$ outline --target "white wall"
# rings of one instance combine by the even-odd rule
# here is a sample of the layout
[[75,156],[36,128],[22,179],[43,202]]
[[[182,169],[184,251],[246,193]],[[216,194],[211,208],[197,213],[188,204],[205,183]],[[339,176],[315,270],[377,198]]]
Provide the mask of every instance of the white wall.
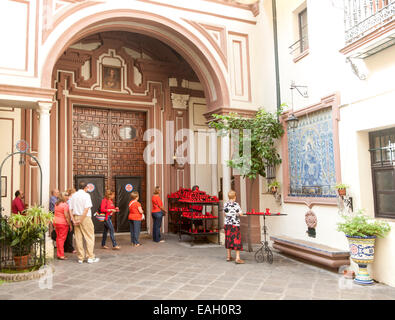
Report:
[[[395,72],[395,45],[362,61],[369,77],[362,82],[352,71],[350,64],[346,62],[346,58],[340,51],[344,45],[343,10],[337,1],[317,1],[307,0],[309,40],[309,54],[295,63],[288,47],[296,41],[295,34],[297,9],[303,7],[304,1],[297,0],[277,1],[281,93],[282,101],[288,103],[292,108],[290,84],[293,79],[297,85],[307,85],[309,98],[305,99],[295,91],[293,97],[293,108],[297,110],[317,103],[324,97],[336,92],[340,93],[341,103],[339,129],[340,141],[341,173],[343,182],[351,186],[349,191],[354,201],[354,209],[365,208],[370,216],[374,217],[373,193],[370,163],[368,132],[395,126],[395,83],[393,79]],[[269,208],[275,212],[280,211],[289,215],[284,217],[268,219],[269,232],[273,235],[284,235],[347,250],[349,246],[345,236],[336,230],[336,225],[340,218],[337,206],[313,206],[312,210],[317,215],[318,223],[316,230],[317,238],[310,238],[306,233],[305,213],[309,210],[306,205],[284,203],[280,206],[269,193],[261,196],[261,209]],[[395,286],[395,276],[391,270],[395,270],[395,220],[388,220],[394,229],[388,237],[377,241],[376,259],[371,269],[375,280]],[[280,165],[277,169],[277,180],[282,181],[282,168]],[[265,55],[266,64],[275,63],[271,57]],[[266,192],[266,182],[263,178],[261,191]],[[274,78],[265,78],[265,80],[274,82]],[[265,1],[267,8],[271,1]]]
[[[15,146],[16,142],[20,139],[21,125],[21,109],[8,107],[2,107],[0,103],[0,137],[2,137],[0,140],[0,163],[11,153],[16,151]],[[20,173],[19,158],[20,160],[19,154],[7,160],[4,165],[1,175],[7,177],[7,184],[6,193],[7,197],[2,197],[2,205],[5,210],[1,213],[7,215],[11,213],[11,201],[13,200],[15,191],[19,189]]]

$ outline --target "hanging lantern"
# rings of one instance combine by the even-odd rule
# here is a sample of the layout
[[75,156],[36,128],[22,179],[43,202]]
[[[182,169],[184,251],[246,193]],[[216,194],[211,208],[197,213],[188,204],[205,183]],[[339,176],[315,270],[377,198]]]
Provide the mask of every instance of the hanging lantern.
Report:
[[288,115],[288,117],[286,121],[287,121],[288,124],[290,129],[292,129],[292,130],[297,128],[298,126],[299,119],[292,113]]

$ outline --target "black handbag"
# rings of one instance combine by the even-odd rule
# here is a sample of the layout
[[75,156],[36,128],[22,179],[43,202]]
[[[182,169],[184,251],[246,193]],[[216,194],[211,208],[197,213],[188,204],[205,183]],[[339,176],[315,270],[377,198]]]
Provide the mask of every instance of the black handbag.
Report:
[[54,241],[56,241],[57,236],[56,231],[53,225],[52,226],[51,239]]

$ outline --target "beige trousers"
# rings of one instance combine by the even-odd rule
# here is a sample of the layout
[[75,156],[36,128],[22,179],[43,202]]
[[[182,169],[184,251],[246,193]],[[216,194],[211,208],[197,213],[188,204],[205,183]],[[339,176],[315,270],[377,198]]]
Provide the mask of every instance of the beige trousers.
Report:
[[[82,224],[75,226],[74,227],[77,255],[79,260],[90,259],[95,258],[94,251],[95,240],[94,227],[91,217],[86,216]],[[81,216],[74,215],[74,219],[77,223],[81,220]],[[86,252],[85,250],[83,240],[85,240],[86,248]]]

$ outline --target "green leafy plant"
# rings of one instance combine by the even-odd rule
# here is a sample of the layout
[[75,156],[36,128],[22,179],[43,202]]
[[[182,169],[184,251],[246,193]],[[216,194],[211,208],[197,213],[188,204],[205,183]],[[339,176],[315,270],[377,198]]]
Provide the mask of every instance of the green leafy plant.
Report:
[[6,244],[11,248],[14,256],[24,256],[30,253],[33,245],[43,239],[44,239],[44,235],[48,228],[49,223],[53,220],[53,215],[51,212],[47,212],[41,207],[36,206],[26,210],[26,215],[16,214],[12,214],[10,217],[1,219],[1,235],[0,240],[4,240]]
[[[228,160],[227,165],[232,168],[238,169],[244,178],[255,179],[260,175],[266,178],[266,167],[281,164],[281,158],[276,149],[276,141],[285,133],[282,125],[278,120],[282,112],[282,107],[286,105],[284,103],[279,110],[275,113],[268,112],[263,109],[259,109],[254,118],[244,118],[236,113],[231,113],[227,115],[220,115],[214,114],[213,119],[209,124],[209,126],[219,131],[221,135],[229,135],[234,130],[239,130],[239,153],[236,160]],[[251,143],[251,155],[243,153],[244,141]],[[243,130],[250,130],[250,135],[245,135]]]
[[334,188],[339,189],[345,189],[350,187],[351,186],[341,183],[337,184],[334,186]]
[[268,187],[269,189],[274,188],[278,188],[280,187],[280,183],[277,181],[275,180],[269,184]]
[[374,221],[364,214],[363,210],[359,210],[356,214],[350,215],[341,215],[344,221],[337,224],[338,226],[337,230],[344,233],[348,236],[360,236],[358,237],[375,236],[381,238],[385,237],[389,233],[391,229],[390,225],[384,221],[374,220]]

